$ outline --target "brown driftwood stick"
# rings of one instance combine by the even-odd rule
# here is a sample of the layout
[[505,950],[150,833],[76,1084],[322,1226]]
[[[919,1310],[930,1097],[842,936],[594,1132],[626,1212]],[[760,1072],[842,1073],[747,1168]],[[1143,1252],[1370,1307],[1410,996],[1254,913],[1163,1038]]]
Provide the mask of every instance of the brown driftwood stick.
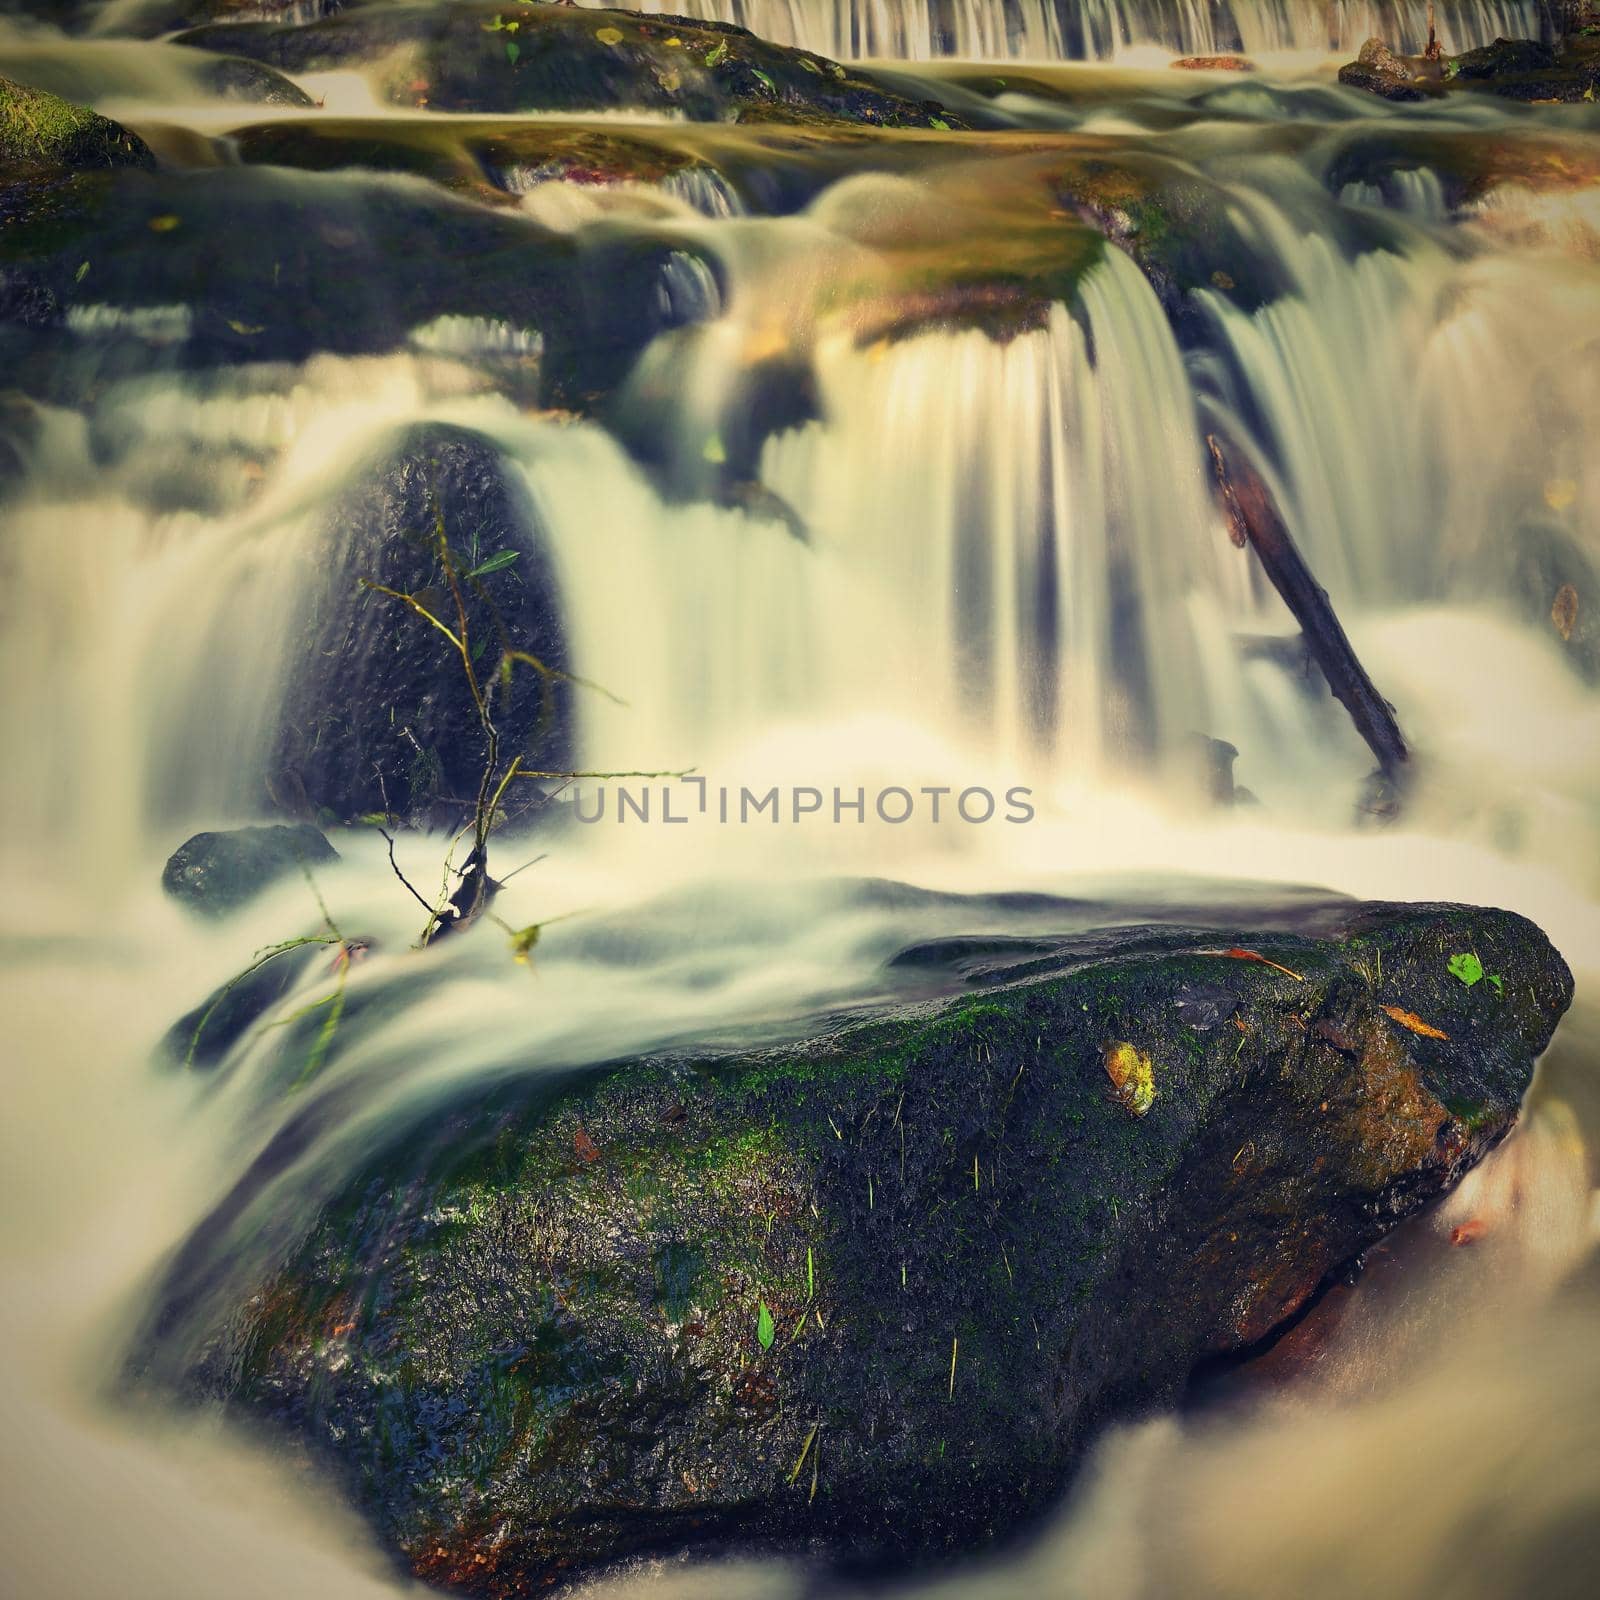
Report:
[[1299,552],[1262,479],[1242,454],[1208,433],[1207,442],[1214,466],[1218,493],[1234,544],[1253,548],[1269,579],[1302,629],[1309,655],[1322,672],[1334,697],[1345,706],[1355,726],[1376,757],[1383,774],[1391,780],[1399,776],[1410,756],[1391,705],[1380,695],[1358,659],[1328,599]]

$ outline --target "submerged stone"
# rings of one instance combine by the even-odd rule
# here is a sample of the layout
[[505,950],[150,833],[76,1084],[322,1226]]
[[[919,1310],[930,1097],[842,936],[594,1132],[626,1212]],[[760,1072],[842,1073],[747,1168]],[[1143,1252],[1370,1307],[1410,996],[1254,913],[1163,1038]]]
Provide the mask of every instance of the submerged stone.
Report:
[[308,824],[255,826],[195,834],[168,858],[161,881],[167,893],[193,910],[208,916],[221,916],[242,907],[285,876],[308,867],[338,861],[338,854],[321,832]]
[[[1566,966],[1535,926],[1509,913],[1450,906],[1367,906],[1333,912],[1321,935],[1141,926],[1029,942],[1009,970],[1002,950],[958,996],[899,1007],[787,1047],[674,1054],[457,1089],[364,1160],[303,1236],[241,1276],[266,1189],[299,1147],[292,1127],[199,1230],[174,1264],[144,1348],[147,1374],[275,1427],[333,1470],[418,1577],[490,1596],[520,1595],[643,1550],[754,1548],[800,1551],[848,1565],[912,1562],[984,1550],[1049,1508],[1098,1429],[1173,1404],[1196,1364],[1261,1342],[1401,1219],[1449,1186],[1503,1136],[1573,988]],[[1451,967],[1466,951],[1499,981],[1465,985]]]

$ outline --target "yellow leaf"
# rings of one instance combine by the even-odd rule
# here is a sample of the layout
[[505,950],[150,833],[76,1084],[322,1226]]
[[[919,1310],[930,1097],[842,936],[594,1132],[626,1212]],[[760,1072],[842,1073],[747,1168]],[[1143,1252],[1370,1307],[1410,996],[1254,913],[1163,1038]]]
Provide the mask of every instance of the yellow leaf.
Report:
[[1448,1041],[1450,1037],[1447,1033],[1432,1026],[1413,1013],[1396,1006],[1386,1005],[1381,1008],[1392,1019],[1401,1026],[1420,1036]]
[[264,331],[264,325],[249,325],[233,319],[228,319],[228,326],[237,334],[248,337],[257,335]]
[[177,215],[165,214],[151,219],[148,224],[150,230],[159,233],[169,232],[181,226],[181,220]]
[[1104,1068],[1122,1105],[1134,1115],[1142,1117],[1150,1110],[1156,1097],[1151,1057],[1124,1040],[1108,1045],[1104,1055]]
[[1572,504],[1577,494],[1577,485],[1572,479],[1551,479],[1544,486],[1544,498],[1547,505],[1554,510],[1563,510]]
[[600,42],[609,46],[615,46],[622,42],[624,37],[621,31],[614,27],[605,27],[596,31],[595,37]]
[[1579,599],[1575,588],[1567,583],[1559,589],[1554,599],[1551,610],[1551,620],[1564,642],[1570,640],[1577,621],[1579,610]]

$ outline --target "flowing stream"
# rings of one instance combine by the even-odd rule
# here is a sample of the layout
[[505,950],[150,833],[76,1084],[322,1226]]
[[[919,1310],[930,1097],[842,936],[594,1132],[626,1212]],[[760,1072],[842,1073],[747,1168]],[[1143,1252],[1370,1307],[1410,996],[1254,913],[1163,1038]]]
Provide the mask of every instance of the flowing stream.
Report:
[[[543,332],[485,313],[419,324],[399,349],[266,361],[199,361],[194,306],[88,299],[72,311],[4,504],[0,732],[6,1005],[13,1041],[0,1159],[6,1592],[29,1597],[391,1594],[405,1587],[327,1492],[244,1433],[118,1398],[128,1339],[160,1263],[285,1121],[318,1106],[317,1131],[258,1224],[261,1251],[336,1185],[371,1136],[438,1088],[725,1032],[757,1032],[877,993],[883,959],[911,939],[970,929],[985,902],[888,903],[851,886],[886,877],[963,896],[1042,890],[1128,908],[1266,902],[1306,884],[1360,896],[1501,903],[1538,919],[1579,974],[1578,994],[1513,1139],[1369,1278],[1307,1371],[1103,1442],[1045,1536],[958,1583],[984,1596],[1563,1595],[1594,1561],[1600,1461],[1593,1153],[1600,1125],[1600,692],[1551,615],[1554,591],[1600,572],[1600,203],[1597,108],[1430,107],[1432,134],[1550,150],[1590,182],[1461,198],[1444,144],[1412,141],[1415,114],[1336,88],[1331,66],[1372,30],[1409,45],[1426,36],[1420,0],[1015,0],[674,0],[659,10],[728,19],[835,56],[1046,62],[992,104],[1011,124],[982,159],[956,143],[835,173],[794,207],[762,199],[759,134],[640,121],[698,158],[665,183],[578,184],[534,168],[507,177],[516,213],[585,245],[636,235],[672,245],[654,295],[660,319],[603,422],[549,411],[538,392]],[[351,987],[402,999],[341,1038],[314,1084],[296,1083],[279,1034],[255,1033],[204,1081],[154,1063],[171,1022],[263,948],[318,919],[307,885],[286,882],[217,933],[161,896],[161,863],[190,831],[256,817],[295,631],[338,496],[419,421],[466,427],[499,450],[550,547],[576,671],[611,690],[575,701],[581,766],[703,774],[712,804],[679,780],[649,780],[657,819],[579,823],[530,841],[499,908],[509,925],[549,924],[530,965],[483,927],[412,984],[417,915],[371,831],[335,830],[343,863],[316,877],[330,915],[375,940]],[[1109,247],[1061,299],[1004,336],[940,320],[902,330],[908,268],[1036,200],[1042,164],[1066,153],[1181,179],[1228,221],[1229,255],[1173,309],[1127,252]],[[239,127],[402,118],[351,73],[305,82],[321,109],[256,108],[209,98],[178,46],[122,40],[82,43],[38,29],[0,34],[0,72],[91,101],[197,177],[237,177]],[[1248,444],[1418,757],[1403,819],[1383,829],[1356,820],[1369,757],[1338,706],[1311,686],[1289,615],[1214,510],[1201,435],[1222,425]],[[800,1595],[806,1580],[784,1567],[664,1564],[620,1582],[647,1594]],[[1030,792],[1032,820],[882,819],[869,798],[889,787]],[[271,181],[333,215],[423,179],[276,169]],[[1440,0],[1448,45],[1539,31],[1539,7],[1514,0]],[[1194,772],[1197,735],[1230,741],[1254,805],[1212,809]],[[722,823],[717,790],[820,790],[815,814]],[[1250,78],[1170,72],[1155,54],[1287,53]],[[445,842],[417,834],[400,846],[415,882],[437,881]],[[973,88],[941,62],[926,87],[958,109]],[[1490,1224],[1473,1251],[1445,1242],[1463,1219]],[[660,825],[664,787],[690,821]],[[1388,139],[1396,160],[1353,160]]]

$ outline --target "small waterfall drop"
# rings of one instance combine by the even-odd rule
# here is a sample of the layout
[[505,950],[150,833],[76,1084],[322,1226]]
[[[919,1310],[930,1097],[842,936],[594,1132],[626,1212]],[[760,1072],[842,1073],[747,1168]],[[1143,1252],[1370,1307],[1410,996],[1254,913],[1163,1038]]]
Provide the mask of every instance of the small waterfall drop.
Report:
[[[1184,55],[1297,51],[1354,51],[1367,36],[1380,35],[1397,51],[1419,53],[1427,42],[1427,0],[896,0],[644,0],[641,9],[738,24],[767,38],[841,59],[1108,60],[1129,49],[1147,47]],[[1537,36],[1545,10],[1539,0],[1436,0],[1438,33],[1447,51],[1471,49],[1502,36]]]

